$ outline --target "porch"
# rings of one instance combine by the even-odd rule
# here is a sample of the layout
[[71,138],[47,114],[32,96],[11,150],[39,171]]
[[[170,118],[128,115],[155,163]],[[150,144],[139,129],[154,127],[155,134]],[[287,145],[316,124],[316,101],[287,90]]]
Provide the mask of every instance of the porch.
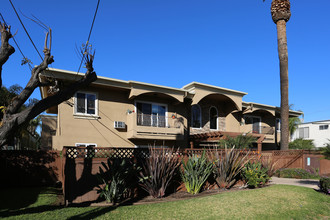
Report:
[[184,140],[184,129],[183,118],[179,118],[174,114],[169,117],[168,118],[167,114],[164,116],[162,115],[144,114],[138,114],[134,112],[127,115],[127,139],[147,139],[170,140]]

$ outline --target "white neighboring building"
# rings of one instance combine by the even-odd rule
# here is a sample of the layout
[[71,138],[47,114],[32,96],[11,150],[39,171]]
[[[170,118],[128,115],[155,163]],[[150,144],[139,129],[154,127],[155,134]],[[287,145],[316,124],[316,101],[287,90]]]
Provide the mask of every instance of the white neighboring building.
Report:
[[317,148],[322,147],[324,147],[327,142],[328,144],[330,137],[330,120],[325,120],[321,121],[317,121],[299,124],[297,129],[292,136],[292,141],[296,139],[301,138],[309,140],[313,140],[314,144]]

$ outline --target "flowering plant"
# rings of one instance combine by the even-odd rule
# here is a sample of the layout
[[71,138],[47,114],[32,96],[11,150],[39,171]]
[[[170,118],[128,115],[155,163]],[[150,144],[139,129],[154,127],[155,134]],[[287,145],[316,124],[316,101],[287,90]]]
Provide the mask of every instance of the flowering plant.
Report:
[[263,165],[259,162],[253,162],[255,163],[248,162],[243,169],[242,172],[243,179],[245,180],[249,188],[253,188],[260,187],[264,185],[268,182],[270,178],[269,177],[267,174],[268,169],[261,166]]

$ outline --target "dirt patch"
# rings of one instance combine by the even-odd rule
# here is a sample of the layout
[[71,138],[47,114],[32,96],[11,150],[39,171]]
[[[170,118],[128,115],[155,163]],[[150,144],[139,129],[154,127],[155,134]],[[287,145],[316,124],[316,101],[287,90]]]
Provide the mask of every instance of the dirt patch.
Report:
[[[154,198],[151,196],[144,197],[137,200],[128,200],[122,202],[122,203],[115,205],[118,206],[133,205],[150,204],[168,202],[183,200],[187,199],[198,198],[217,194],[242,190],[251,190],[247,188],[241,186],[239,187],[234,187],[230,189],[211,189],[203,191],[195,195],[193,195],[187,192],[181,191],[174,193],[171,194],[163,198]],[[110,204],[105,201],[97,203],[92,203],[91,206],[112,206],[114,205]]]

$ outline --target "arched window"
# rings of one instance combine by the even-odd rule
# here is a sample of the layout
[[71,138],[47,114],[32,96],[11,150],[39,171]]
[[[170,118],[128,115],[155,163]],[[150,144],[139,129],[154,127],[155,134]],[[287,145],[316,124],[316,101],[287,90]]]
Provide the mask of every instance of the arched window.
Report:
[[209,113],[210,129],[216,129],[217,131],[218,127],[218,113],[217,108],[212,106],[210,109]]
[[191,109],[192,113],[192,127],[197,128],[201,128],[201,109],[199,105],[196,104],[192,106],[192,111]]

